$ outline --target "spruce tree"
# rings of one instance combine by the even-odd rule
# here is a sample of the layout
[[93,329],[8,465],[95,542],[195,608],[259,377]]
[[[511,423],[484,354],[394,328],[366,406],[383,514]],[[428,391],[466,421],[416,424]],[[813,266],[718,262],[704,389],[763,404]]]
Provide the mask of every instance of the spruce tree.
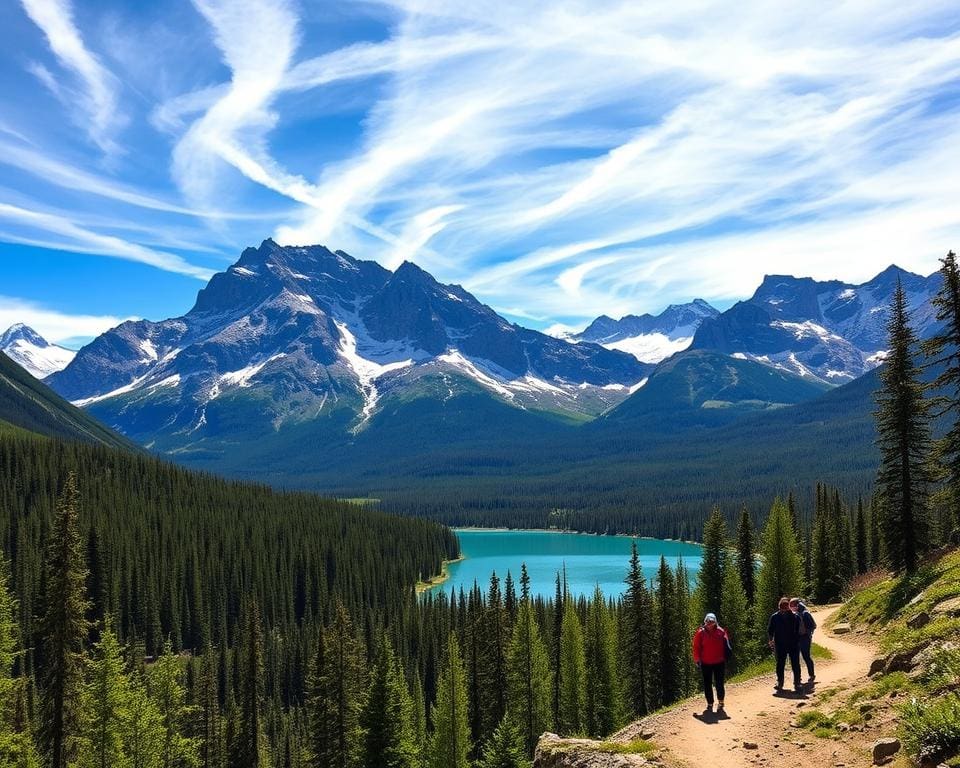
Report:
[[197,721],[196,733],[198,742],[199,764],[200,768],[221,768],[223,760],[222,732],[218,691],[219,687],[217,678],[218,658],[214,650],[207,644],[200,660],[200,671],[196,697],[197,705],[196,709]]
[[758,636],[765,637],[768,617],[776,610],[779,598],[785,596],[789,597],[799,594],[801,582],[801,566],[797,543],[786,505],[778,498],[774,502],[762,535],[761,562],[757,583],[757,599],[755,611],[755,620],[758,625]]
[[754,537],[752,523],[747,509],[743,506],[741,513],[737,531],[737,568],[748,602],[752,605],[755,595],[756,565],[754,555]]
[[703,528],[703,544],[701,564],[697,579],[697,590],[698,600],[697,611],[700,617],[709,612],[718,612],[722,597],[726,564],[726,523],[718,508],[714,509]]
[[568,596],[562,607],[562,624],[560,646],[560,672],[562,683],[560,694],[560,711],[557,726],[561,734],[567,736],[583,734],[585,727],[585,701],[586,677],[584,640],[581,623],[572,600]]
[[520,727],[516,725],[509,715],[500,723],[485,747],[477,768],[531,768],[531,764]]
[[816,513],[812,538],[812,583],[813,597],[817,603],[826,603],[839,596],[837,589],[837,581],[834,575],[834,563],[831,557],[831,540],[826,511],[821,509]]
[[658,705],[669,704],[679,699],[683,693],[683,682],[680,667],[680,653],[686,653],[686,642],[681,640],[681,631],[677,611],[676,588],[674,574],[667,564],[665,559],[662,555],[657,577],[656,600],[656,622],[658,659],[660,667]]
[[697,679],[691,653],[685,652],[684,646],[688,645],[699,619],[694,619],[692,615],[694,608],[691,597],[689,582],[689,574],[682,557],[678,557],[675,573],[675,591],[677,626],[677,644],[680,649],[679,658],[679,666],[682,692],[687,695],[693,692],[697,683]]
[[932,302],[936,309],[936,318],[944,324],[939,332],[923,343],[923,350],[929,359],[928,365],[943,368],[929,387],[935,390],[943,390],[947,394],[935,400],[935,416],[947,416],[949,427],[947,432],[936,444],[936,455],[943,470],[944,485],[941,494],[945,503],[953,512],[951,523],[954,529],[960,527],[960,272],[954,251],[950,251],[941,261],[942,283]]
[[418,768],[421,757],[417,752],[412,721],[412,704],[406,684],[394,651],[385,635],[381,635],[377,647],[376,656],[370,676],[369,688],[361,715],[361,725],[363,729],[363,765],[384,768]]
[[622,695],[617,664],[617,643],[615,623],[598,583],[588,609],[585,639],[586,684],[585,721],[587,734],[596,738],[606,736],[616,730],[620,723],[622,710]]
[[468,756],[472,749],[467,712],[466,677],[455,633],[450,633],[437,687],[437,697],[432,711],[433,735],[431,740],[430,761],[431,768],[469,768]]
[[[197,757],[197,746],[194,740],[183,735],[185,721],[189,713],[186,704],[186,691],[183,684],[183,670],[179,656],[173,652],[171,645],[167,643],[162,654],[150,668],[148,680],[149,692],[159,714],[163,732],[163,740],[160,764],[162,768],[184,768],[195,765]],[[261,766],[265,763],[249,763],[253,766]]]
[[553,713],[552,720],[559,731],[561,720],[560,708],[561,694],[563,682],[563,669],[561,664],[563,609],[565,602],[565,595],[561,588],[561,579],[559,571],[556,576],[555,593],[553,608],[553,622],[551,636],[552,667],[554,671],[553,682],[553,695],[552,699]]
[[241,650],[242,662],[239,684],[239,706],[233,742],[230,747],[230,768],[270,768],[270,757],[264,729],[262,709],[264,693],[264,678],[263,641],[259,606],[256,600],[251,600],[245,611],[243,646]]
[[856,562],[856,569],[858,574],[864,574],[868,569],[868,545],[866,520],[862,497],[858,497],[856,520],[855,546]]
[[480,702],[482,713],[480,735],[478,741],[483,743],[490,736],[501,720],[506,710],[506,654],[510,636],[508,614],[504,604],[498,577],[494,572],[491,576],[486,607],[483,618],[483,643],[481,647],[481,678]]
[[[551,695],[553,678],[548,661],[547,649],[542,639],[531,600],[527,583],[520,600],[511,640],[508,661],[508,708],[521,731],[527,751],[531,754],[541,734],[552,727]],[[521,584],[526,572],[524,567]]]
[[81,768],[111,768],[128,764],[128,759],[125,738],[125,727],[129,716],[129,683],[125,672],[121,646],[108,620],[93,651],[92,660],[88,666],[83,708],[86,716],[84,726],[85,736],[80,747],[77,765]]
[[648,690],[648,677],[651,672],[651,643],[654,631],[651,598],[645,582],[640,564],[636,540],[632,544],[629,570],[626,579],[627,586],[623,603],[623,668],[626,687],[626,704],[633,716],[642,716],[650,710],[651,699]]
[[913,573],[927,544],[927,490],[929,475],[927,462],[930,445],[928,404],[923,397],[923,390],[914,356],[917,339],[909,323],[905,291],[898,280],[887,326],[890,350],[880,374],[881,387],[876,396],[878,408],[875,413],[881,460],[876,483],[884,498],[884,514],[881,524],[884,547],[890,566],[896,571],[903,569]]
[[745,591],[736,570],[731,568],[726,572],[718,619],[720,624],[727,630],[733,647],[732,668],[736,671],[742,670],[757,657],[757,645],[751,619],[751,614]]
[[65,768],[76,759],[80,741],[83,717],[82,706],[85,661],[84,646],[89,630],[87,615],[90,607],[85,594],[87,575],[83,542],[79,526],[80,502],[76,476],[70,472],[57,503],[56,516],[47,552],[46,571],[46,612],[40,626],[42,653],[40,667],[43,671],[43,716],[40,739],[47,749],[51,768]]
[[882,540],[880,532],[880,520],[882,516],[882,498],[876,491],[871,498],[869,513],[869,562],[871,567],[876,567],[885,559],[882,550]]
[[163,719],[155,703],[148,693],[146,683],[140,673],[136,672],[131,678],[129,687],[128,710],[129,716],[125,723],[124,740],[129,760],[129,768],[161,768],[162,764],[165,731]]
[[314,768],[351,768],[357,764],[360,756],[361,738],[360,720],[365,686],[365,666],[363,645],[356,636],[350,616],[342,603],[338,602],[331,626],[321,632],[310,674],[310,696],[308,702],[311,754],[310,765]]

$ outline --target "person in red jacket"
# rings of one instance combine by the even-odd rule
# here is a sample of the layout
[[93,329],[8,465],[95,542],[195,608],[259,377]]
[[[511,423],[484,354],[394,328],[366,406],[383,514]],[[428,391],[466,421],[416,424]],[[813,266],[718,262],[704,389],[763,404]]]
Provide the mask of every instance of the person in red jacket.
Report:
[[702,673],[705,697],[707,701],[707,712],[712,712],[714,701],[713,687],[716,686],[718,712],[723,711],[725,691],[725,666],[731,647],[729,636],[726,630],[718,625],[716,615],[712,613],[707,613],[702,626],[698,628],[693,638],[693,657],[695,663]]

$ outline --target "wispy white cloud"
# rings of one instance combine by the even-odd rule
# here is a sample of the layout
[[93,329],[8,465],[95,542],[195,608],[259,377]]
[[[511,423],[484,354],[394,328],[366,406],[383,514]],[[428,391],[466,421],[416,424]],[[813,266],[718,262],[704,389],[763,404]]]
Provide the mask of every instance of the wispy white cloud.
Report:
[[32,328],[49,341],[56,343],[78,338],[93,338],[114,327],[125,320],[137,318],[122,318],[106,315],[71,314],[52,309],[39,303],[15,297],[0,295],[0,332],[17,323],[24,323]]
[[[87,126],[91,139],[107,152],[117,149],[112,136],[115,129],[123,124],[125,119],[118,111],[117,80],[87,48],[80,33],[73,20],[73,10],[71,0],[20,0],[31,20],[44,32],[52,51],[62,66],[73,73],[81,82],[83,89],[81,97],[83,116],[76,119],[80,124]],[[41,64],[35,70],[59,98],[67,100],[65,90]]]
[[41,233],[40,236],[7,232],[4,239],[15,242],[39,244],[52,233],[64,236],[66,240],[58,241],[57,247],[61,250],[80,253],[96,254],[143,263],[162,270],[185,275],[207,281],[213,274],[212,270],[191,264],[178,255],[156,250],[110,235],[101,234],[84,228],[63,216],[0,202],[0,219],[25,227],[29,230]]

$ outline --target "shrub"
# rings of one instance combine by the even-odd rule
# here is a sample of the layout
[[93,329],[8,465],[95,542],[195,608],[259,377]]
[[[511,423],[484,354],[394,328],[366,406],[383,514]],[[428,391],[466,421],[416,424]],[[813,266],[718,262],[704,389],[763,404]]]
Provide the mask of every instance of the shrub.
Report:
[[954,693],[930,700],[921,701],[915,697],[901,709],[901,727],[905,745],[910,753],[918,756],[921,760],[935,761],[954,753],[960,748],[960,695]]

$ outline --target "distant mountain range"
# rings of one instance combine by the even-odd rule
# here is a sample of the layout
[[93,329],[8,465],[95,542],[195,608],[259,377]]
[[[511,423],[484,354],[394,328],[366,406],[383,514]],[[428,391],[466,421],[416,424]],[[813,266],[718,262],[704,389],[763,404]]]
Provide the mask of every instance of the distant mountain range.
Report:
[[42,379],[49,375],[66,367],[75,356],[76,352],[49,342],[28,326],[19,322],[6,330],[0,337],[0,350],[38,379]]
[[[581,461],[586,446],[598,440],[594,460],[688,434],[695,428],[723,428],[761,414],[815,400],[826,390],[868,372],[883,360],[885,313],[898,278],[908,290],[914,323],[923,337],[934,328],[930,300],[938,282],[891,267],[863,285],[768,275],[754,296],[721,313],[702,300],[670,307],[658,316],[601,317],[567,341],[512,324],[457,285],[444,285],[410,262],[393,271],[321,246],[281,247],[269,239],[210,280],[187,315],[165,321],[127,321],[84,347],[67,367],[45,379],[60,394],[135,441],[187,464],[229,474],[300,485],[363,491],[366,478],[407,470],[430,474],[432,456],[438,472],[471,473],[515,451],[557,452],[552,462]],[[549,475],[549,457],[540,466]]]

